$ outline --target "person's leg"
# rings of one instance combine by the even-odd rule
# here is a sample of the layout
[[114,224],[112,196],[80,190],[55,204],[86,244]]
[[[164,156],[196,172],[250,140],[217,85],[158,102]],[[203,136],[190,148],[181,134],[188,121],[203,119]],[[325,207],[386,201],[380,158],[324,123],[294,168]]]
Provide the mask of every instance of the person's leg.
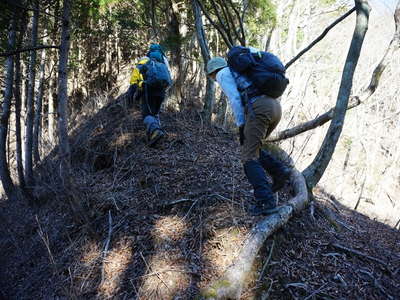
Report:
[[148,136],[149,146],[153,146],[164,136],[164,132],[162,131],[160,122],[159,117],[159,113],[161,105],[165,97],[165,92],[153,91],[149,90],[145,90],[143,97],[142,106],[142,111],[143,121],[145,125]]
[[[270,174],[273,180],[272,191],[275,192],[283,187],[290,177],[291,169],[282,162],[274,157],[269,153],[265,150],[260,149],[260,155],[259,160],[264,169]],[[270,116],[270,125],[267,130],[265,137],[268,137],[278,124],[281,118],[281,107],[279,102],[275,99],[265,97],[266,103],[268,107],[267,110]]]
[[130,85],[126,93],[127,104],[130,105],[133,103],[133,98],[135,91],[136,90],[134,85]]
[[275,192],[279,190],[289,181],[291,172],[290,168],[278,159],[271,155],[268,151],[261,149],[260,152],[260,156],[259,160],[262,166],[271,176],[273,180],[272,191]]
[[242,160],[246,176],[254,190],[254,195],[256,202],[256,206],[251,208],[249,212],[254,215],[275,213],[277,204],[270,185],[267,180],[266,174],[259,160],[259,156],[262,140],[265,136],[270,126],[271,122],[274,118],[274,114],[266,99],[261,98],[252,104],[251,110],[246,111],[246,122],[244,130],[245,139],[242,148]]

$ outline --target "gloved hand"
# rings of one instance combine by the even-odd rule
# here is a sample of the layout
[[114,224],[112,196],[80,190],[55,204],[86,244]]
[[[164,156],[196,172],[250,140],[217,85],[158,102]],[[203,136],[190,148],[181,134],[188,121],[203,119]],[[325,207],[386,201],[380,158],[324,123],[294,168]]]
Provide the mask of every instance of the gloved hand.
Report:
[[240,125],[242,126],[239,126],[239,139],[240,145],[243,145],[244,143],[245,138],[244,133],[244,125]]

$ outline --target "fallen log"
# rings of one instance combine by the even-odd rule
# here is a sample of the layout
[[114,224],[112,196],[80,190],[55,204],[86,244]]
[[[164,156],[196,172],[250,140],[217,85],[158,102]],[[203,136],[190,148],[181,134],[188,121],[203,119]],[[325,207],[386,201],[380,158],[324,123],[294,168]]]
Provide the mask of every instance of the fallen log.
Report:
[[[285,224],[286,224],[293,214],[302,210],[308,202],[308,193],[304,177],[297,169],[293,168],[291,174],[291,185],[293,189],[294,197],[289,200],[286,204],[281,206],[278,212],[268,216],[259,221],[251,230],[238,256],[219,279],[212,283],[200,293],[200,299],[240,299],[244,281],[249,274],[257,254],[267,238]],[[274,148],[272,152],[276,155],[278,151],[279,156],[288,158],[288,156],[283,150]]]

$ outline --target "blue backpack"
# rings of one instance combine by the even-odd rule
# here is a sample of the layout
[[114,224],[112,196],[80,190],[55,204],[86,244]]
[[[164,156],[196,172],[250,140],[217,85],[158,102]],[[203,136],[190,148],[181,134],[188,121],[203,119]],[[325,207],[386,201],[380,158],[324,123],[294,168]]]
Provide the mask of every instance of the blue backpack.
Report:
[[167,88],[172,82],[170,74],[167,66],[162,62],[160,62],[153,58],[150,58],[148,62],[141,66],[140,70],[144,77],[144,81],[147,87],[151,89],[159,90],[163,90]]
[[289,82],[285,75],[286,70],[279,58],[271,53],[263,51],[252,53],[250,49],[242,46],[234,46],[229,51],[227,55],[228,59],[228,65],[232,70],[249,79],[260,95],[264,94],[273,98],[277,98],[281,96],[285,90]]
[[147,56],[158,61],[159,62],[164,63],[164,58],[165,54],[162,48],[159,44],[151,44],[148,51]]

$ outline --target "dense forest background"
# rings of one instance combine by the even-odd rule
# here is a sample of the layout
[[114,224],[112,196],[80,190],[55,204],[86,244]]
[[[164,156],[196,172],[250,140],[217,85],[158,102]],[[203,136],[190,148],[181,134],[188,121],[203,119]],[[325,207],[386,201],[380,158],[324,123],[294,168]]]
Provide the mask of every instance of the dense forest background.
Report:
[[[397,230],[400,226],[400,145],[400,87],[400,1],[268,0],[17,0],[0,0],[0,84],[1,88],[0,161],[1,192],[0,213],[4,222],[0,231],[1,265],[6,267],[0,276],[7,288],[0,296],[14,296],[18,299],[64,296],[70,299],[93,298],[188,299],[221,275],[241,248],[255,221],[244,214],[243,208],[251,196],[240,165],[236,129],[225,97],[215,83],[205,76],[204,66],[211,56],[225,56],[230,46],[237,44],[252,46],[275,53],[286,65],[290,84],[281,99],[283,117],[277,129],[268,139],[289,154],[293,164],[307,179],[310,204],[305,212],[295,217],[289,228],[266,242],[261,253],[264,260],[256,266],[261,272],[244,289],[244,299],[251,299],[260,287],[265,300],[271,292],[276,299],[327,296],[349,299],[392,297],[400,288],[398,281],[399,264]],[[164,46],[172,70],[173,82],[160,116],[168,133],[167,143],[159,149],[150,149],[145,146],[139,111],[125,106],[131,68],[138,58],[145,55],[151,42]],[[367,31],[353,76],[348,76],[349,55],[361,14],[366,15],[367,1],[371,8]],[[332,113],[347,87],[351,92],[340,113]],[[315,163],[324,147],[334,155],[326,155],[327,169]],[[326,137],[332,134],[331,121],[337,126],[337,144]],[[290,199],[293,190],[287,189],[279,195],[281,202]],[[271,278],[263,276],[267,265]]]

